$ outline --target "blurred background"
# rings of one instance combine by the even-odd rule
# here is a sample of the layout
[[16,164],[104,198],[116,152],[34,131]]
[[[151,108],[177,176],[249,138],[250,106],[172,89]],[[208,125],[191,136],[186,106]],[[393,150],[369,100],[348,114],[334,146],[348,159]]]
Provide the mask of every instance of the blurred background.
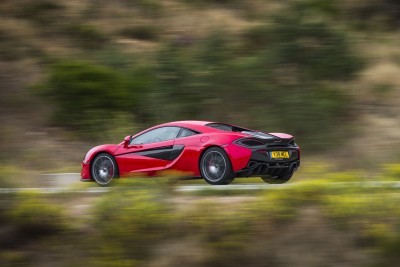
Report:
[[[169,121],[195,119],[226,122],[263,131],[292,133],[302,149],[302,168],[295,176],[296,181],[316,181],[322,178],[331,181],[399,180],[400,171],[400,2],[395,0],[245,0],[0,0],[0,181],[3,187],[36,187],[38,174],[57,172],[79,172],[82,158],[91,146],[103,143],[118,143],[126,136],[156,124]],[[167,203],[177,197],[169,187],[141,185],[141,191],[118,200],[120,205],[103,207],[107,198],[80,196],[2,195],[0,213],[0,237],[0,259],[7,265],[69,266],[75,261],[61,255],[62,245],[53,240],[60,235],[69,240],[68,253],[90,266],[175,266],[180,263],[195,266],[237,266],[245,264],[252,266],[298,266],[297,254],[304,255],[304,266],[346,266],[397,266],[396,250],[400,247],[396,210],[381,199],[390,198],[391,203],[400,202],[396,191],[365,192],[363,188],[325,193],[325,183],[316,184],[299,192],[257,193],[256,201],[246,193],[234,202],[246,203],[236,209],[226,196],[198,197],[180,195],[176,209],[166,211]],[[199,212],[215,203],[233,208],[234,214],[219,215],[217,211]],[[96,227],[96,220],[112,221],[115,215],[117,225],[109,231],[106,224],[90,235],[86,231]],[[282,219],[285,226],[298,228],[300,235],[286,231],[286,237],[278,237],[274,230],[284,231],[285,227],[279,227]],[[272,206],[273,213],[253,209],[265,197]],[[287,195],[299,194],[299,202],[308,204],[298,209]],[[187,209],[181,207],[186,198],[193,202],[192,211],[185,221]],[[305,241],[310,246],[299,246],[309,231],[317,233],[317,237]],[[41,257],[34,257],[35,252],[48,249],[50,244],[55,249]],[[202,230],[194,238],[184,231],[196,227]],[[82,232],[88,235],[84,244],[72,237]],[[319,239],[332,239],[337,246],[322,246]],[[254,238],[261,231],[264,238],[274,240],[276,245]],[[346,213],[333,208],[342,199]],[[115,244],[90,246],[105,240],[115,240]],[[191,248],[182,258],[176,253],[186,246]],[[256,250],[242,248],[249,239]],[[124,233],[118,232],[125,225],[136,225]],[[96,207],[79,207],[86,199]],[[30,240],[39,237],[42,242],[36,247]],[[66,218],[72,214],[77,221],[71,225]],[[280,251],[288,247],[293,259]],[[62,206],[64,202],[78,208],[69,209]],[[113,210],[120,207],[122,212],[111,216]],[[178,235],[185,235],[184,242],[177,242]],[[169,229],[176,235],[160,235]],[[135,253],[125,247],[132,242]],[[362,229],[360,233],[348,236],[355,229]],[[148,198],[158,204],[147,206]],[[136,216],[143,217],[142,222],[131,219]],[[221,225],[213,235],[214,224]],[[267,219],[266,230],[260,223]],[[89,257],[82,252],[88,246]],[[237,257],[244,250],[244,260]],[[288,216],[298,220],[286,222]],[[268,253],[262,250],[258,246],[266,246]],[[137,247],[143,241],[143,252]],[[339,217],[339,230],[334,227]],[[386,220],[377,222],[377,215]],[[48,217],[60,219],[47,222]],[[375,209],[366,209],[375,203]],[[357,253],[347,254],[353,248]]]

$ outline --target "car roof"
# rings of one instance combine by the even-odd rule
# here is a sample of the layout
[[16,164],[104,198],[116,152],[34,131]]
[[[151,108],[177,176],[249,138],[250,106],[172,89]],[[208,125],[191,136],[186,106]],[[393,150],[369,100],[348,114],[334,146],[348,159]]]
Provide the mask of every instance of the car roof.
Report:
[[206,126],[206,125],[211,123],[215,123],[216,122],[207,121],[187,120],[183,121],[178,121],[170,122],[159,125],[157,126],[176,126],[190,129],[201,132],[219,132],[219,130],[211,127]]

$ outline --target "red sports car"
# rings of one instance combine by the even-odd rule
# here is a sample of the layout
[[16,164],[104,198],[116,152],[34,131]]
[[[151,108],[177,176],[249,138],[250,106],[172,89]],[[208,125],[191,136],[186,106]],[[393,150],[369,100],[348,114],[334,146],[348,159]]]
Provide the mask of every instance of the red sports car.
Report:
[[247,177],[252,176],[261,177],[266,183],[283,183],[289,180],[300,165],[300,149],[291,135],[282,133],[265,133],[227,124],[203,121],[177,121],[154,126],[135,135],[128,136],[119,144],[111,144],[96,146],[89,151],[84,158],[82,165],[81,181],[95,181],[102,186],[108,185],[115,177],[123,177],[138,172],[152,175],[158,171],[167,170],[179,170],[194,178],[202,178],[207,182],[214,185],[229,184],[236,177]]

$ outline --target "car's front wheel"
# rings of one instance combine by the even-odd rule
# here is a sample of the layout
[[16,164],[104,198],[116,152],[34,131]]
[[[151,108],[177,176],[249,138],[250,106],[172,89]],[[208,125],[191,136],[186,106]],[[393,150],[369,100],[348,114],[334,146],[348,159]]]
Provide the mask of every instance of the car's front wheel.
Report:
[[206,182],[213,185],[219,185],[228,184],[232,182],[234,178],[234,174],[231,163],[228,156],[224,150],[218,147],[211,147],[204,152],[201,158],[200,163],[200,169],[201,175]]
[[91,170],[92,178],[93,178],[95,182],[102,186],[106,186],[110,184],[113,179],[113,178],[118,177],[118,168],[115,160],[114,157],[107,153],[101,153],[94,158],[91,165]]

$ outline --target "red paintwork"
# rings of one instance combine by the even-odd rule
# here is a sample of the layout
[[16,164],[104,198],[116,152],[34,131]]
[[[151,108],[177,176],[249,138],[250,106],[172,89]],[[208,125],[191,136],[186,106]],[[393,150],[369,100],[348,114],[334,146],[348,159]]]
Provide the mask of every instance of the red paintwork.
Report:
[[114,151],[121,145],[109,144],[105,144],[107,145],[100,145],[93,148],[88,151],[82,163],[81,178],[83,180],[90,180],[91,178],[90,167],[90,163],[93,158],[97,155],[101,153],[108,153],[112,155],[114,155]]
[[169,161],[137,155],[132,153],[145,149],[151,149],[159,147],[170,146],[174,145],[174,139],[166,141],[148,144],[144,145],[140,148],[119,146],[113,155],[115,156],[119,169],[121,175],[132,172],[141,172],[152,171],[163,170]]
[[[90,165],[95,156],[101,153],[108,153],[114,156],[118,166],[120,176],[125,176],[137,172],[143,172],[152,175],[155,171],[168,170],[176,170],[184,172],[194,176],[200,176],[199,165],[199,161],[203,151],[209,147],[216,146],[223,148],[227,153],[230,159],[232,166],[234,172],[241,170],[247,165],[252,153],[250,149],[238,145],[233,142],[236,140],[245,137],[249,137],[249,135],[238,132],[227,132],[206,126],[204,125],[212,122],[204,121],[177,121],[158,125],[145,130],[133,136],[133,138],[152,129],[164,126],[175,126],[182,127],[199,132],[199,134],[156,143],[142,145],[139,147],[124,147],[124,141],[115,146],[115,144],[101,145],[93,148],[88,152],[83,161],[81,175],[82,180],[91,180]],[[175,160],[171,161],[147,157],[131,153],[134,152],[172,145],[184,145],[184,150]],[[287,134],[277,133],[273,135],[283,138],[292,138],[292,136]]]

